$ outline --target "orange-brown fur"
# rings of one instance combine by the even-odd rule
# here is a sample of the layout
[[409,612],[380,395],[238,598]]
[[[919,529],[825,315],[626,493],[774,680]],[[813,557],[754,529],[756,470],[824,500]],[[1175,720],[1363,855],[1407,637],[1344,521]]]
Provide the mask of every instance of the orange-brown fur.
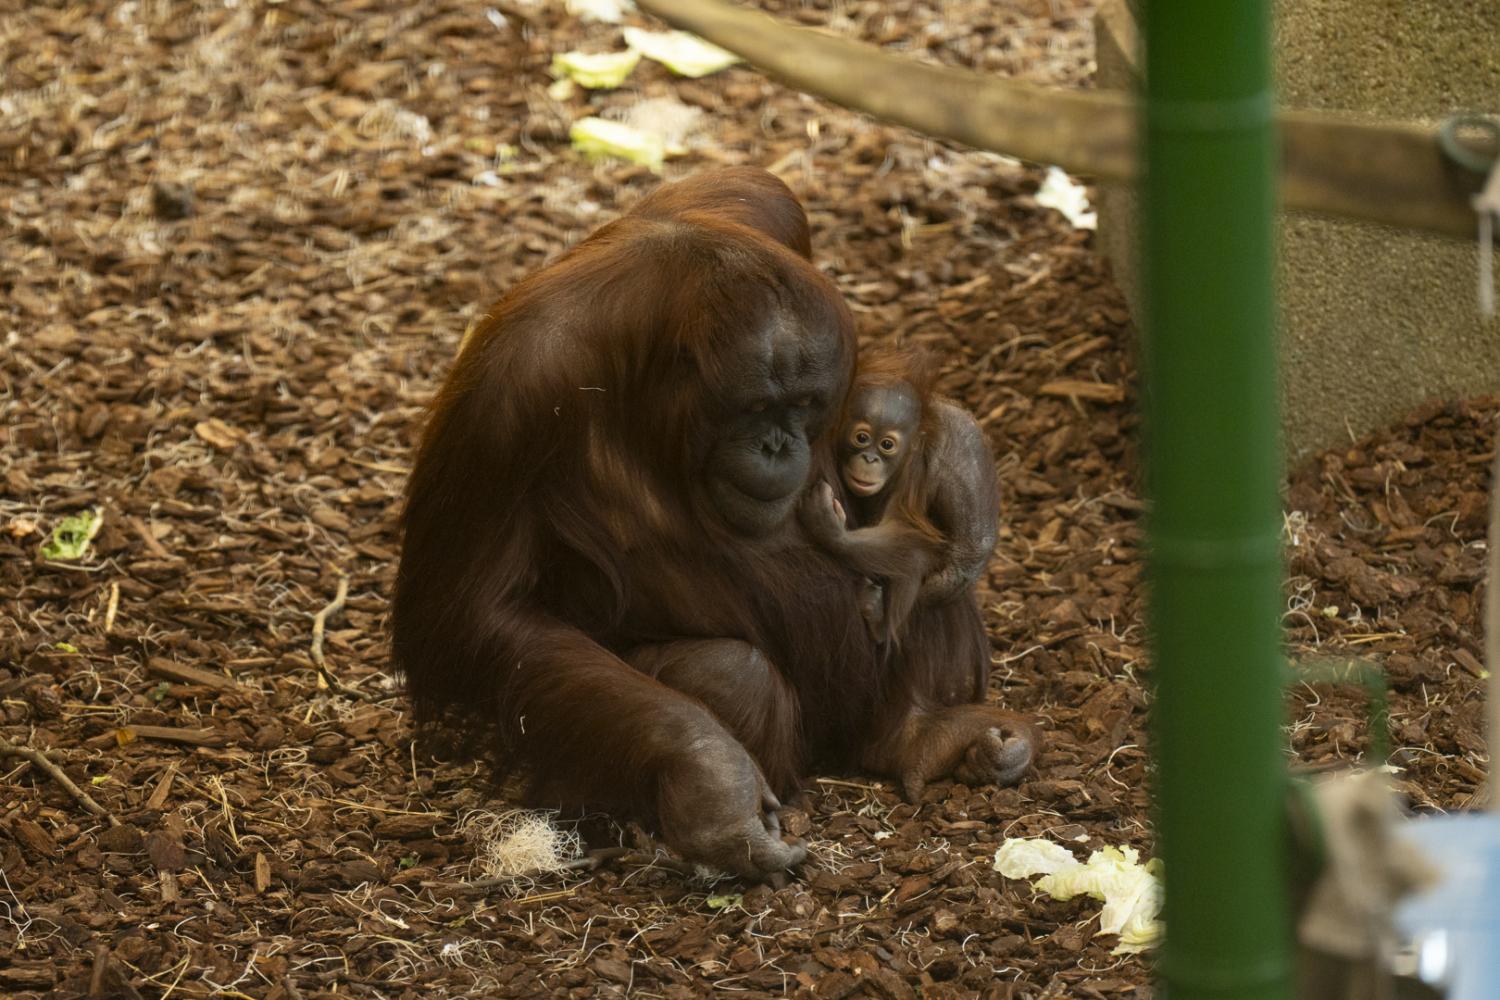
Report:
[[935,434],[934,396],[936,377],[936,364],[927,352],[910,348],[876,348],[862,354],[858,363],[851,398],[860,388],[909,388],[921,407],[917,433],[906,444],[905,455],[896,471],[877,495],[851,499],[857,527],[876,529],[864,532],[865,543],[860,549],[856,568],[881,580],[885,589],[883,639],[899,646],[923,580],[940,564],[946,538],[929,516],[931,492],[926,442]]
[[927,469],[922,442],[933,433],[934,413],[931,403],[935,391],[936,365],[927,352],[912,348],[875,348],[862,354],[857,364],[853,390],[869,386],[887,388],[907,384],[920,402],[922,412],[917,439],[909,443],[906,457],[894,478],[860,511],[870,518],[867,523],[894,517],[913,528],[934,545],[941,545],[943,536],[928,517]]
[[[519,766],[532,776],[533,797],[550,804],[591,805],[648,817],[665,792],[656,782],[692,749],[684,738],[705,706],[735,732],[774,788],[785,792],[815,758],[837,766],[895,766],[894,748],[916,710],[983,700],[989,648],[973,602],[915,612],[898,662],[885,666],[858,619],[856,574],[806,541],[795,518],[768,538],[742,538],[719,524],[699,482],[724,393],[723,344],[748,334],[767,301],[840,335],[847,381],[855,365],[852,317],[832,284],[807,261],[806,217],[786,187],[759,171],[729,171],[668,186],[523,281],[493,307],[465,346],[435,399],[410,480],[393,614],[394,654],[421,722],[456,727],[501,770]],[[755,651],[748,668],[711,683],[660,681],[692,666],[630,665],[655,643],[702,638],[739,640]],[[832,418],[813,440],[813,481],[834,479]],[[900,509],[921,509],[903,492]]]

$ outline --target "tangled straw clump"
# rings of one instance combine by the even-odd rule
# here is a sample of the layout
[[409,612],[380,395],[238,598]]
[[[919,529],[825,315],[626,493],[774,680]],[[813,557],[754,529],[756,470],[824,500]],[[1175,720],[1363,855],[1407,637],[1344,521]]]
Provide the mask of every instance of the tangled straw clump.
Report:
[[473,873],[490,878],[524,877],[564,871],[567,863],[579,857],[582,852],[581,840],[576,831],[562,829],[553,822],[554,812],[516,809],[498,813],[484,810],[472,810],[460,819],[457,828],[474,849]]

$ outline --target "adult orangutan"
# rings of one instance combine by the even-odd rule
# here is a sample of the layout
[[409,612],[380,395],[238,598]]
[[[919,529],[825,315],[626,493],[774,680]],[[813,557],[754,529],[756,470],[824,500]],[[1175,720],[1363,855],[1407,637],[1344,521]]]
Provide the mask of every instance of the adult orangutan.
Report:
[[806,217],[789,189],[763,171],[733,168],[666,186],[521,283],[495,305],[470,338],[435,401],[410,481],[393,615],[394,653],[420,720],[457,725],[481,738],[498,767],[523,767],[539,804],[603,808],[651,823],[683,856],[753,878],[768,878],[802,861],[803,847],[782,839],[774,811],[809,763],[861,768],[898,778],[909,795],[956,768],[986,780],[1014,782],[1030,763],[1039,738],[1029,721],[983,704],[989,651],[973,598],[915,610],[891,659],[869,639],[856,602],[860,576],[807,540],[795,511],[809,482],[835,479],[831,433],[850,382],[855,350],[851,316],[832,285],[808,262]]

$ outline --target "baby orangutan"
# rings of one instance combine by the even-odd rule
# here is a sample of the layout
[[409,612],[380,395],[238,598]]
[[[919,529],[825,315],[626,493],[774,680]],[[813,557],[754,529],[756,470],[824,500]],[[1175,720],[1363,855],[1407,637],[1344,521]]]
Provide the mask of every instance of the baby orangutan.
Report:
[[965,409],[933,395],[934,370],[924,354],[887,351],[860,359],[838,445],[841,479],[851,498],[853,528],[831,485],[825,482],[813,490],[804,505],[803,524],[818,543],[872,579],[860,600],[866,621],[878,641],[899,641],[902,627],[915,604],[941,604],[969,593],[985,569],[997,538],[999,495],[992,454],[978,425]]

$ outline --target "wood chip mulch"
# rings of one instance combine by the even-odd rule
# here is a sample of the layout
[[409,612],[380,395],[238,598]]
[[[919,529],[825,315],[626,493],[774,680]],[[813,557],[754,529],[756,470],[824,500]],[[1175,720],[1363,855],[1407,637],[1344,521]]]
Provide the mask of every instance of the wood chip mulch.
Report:
[[[887,128],[781,88],[741,66],[692,82],[644,62],[621,91],[555,100],[546,94],[554,51],[619,49],[619,27],[581,22],[555,3],[360,0],[145,1],[13,7],[0,21],[0,739],[42,752],[117,822],[91,813],[33,758],[0,757],[0,995],[205,998],[638,996],[1105,997],[1148,995],[1149,964],[1096,937],[1096,905],[1051,902],[990,868],[1005,836],[1049,836],[1082,849],[1128,843],[1150,852],[1132,326],[1091,237],[1033,201],[1043,171]],[[984,595],[997,663],[993,696],[1042,718],[1054,737],[1035,777],[1013,790],[936,784],[917,808],[864,775],[819,775],[785,824],[813,846],[805,877],[778,891],[702,881],[653,858],[636,832],[595,824],[633,850],[595,868],[465,892],[476,852],[458,826],[475,809],[504,810],[473,768],[415,746],[386,652],[403,476],[423,410],[468,323],[516,278],[629,205],[658,180],[628,163],[587,164],[567,147],[569,121],[667,98],[700,111],[688,155],[668,162],[669,178],[723,162],[773,165],[810,207],[818,259],[857,310],[867,337],[925,342],[948,358],[943,388],[970,407],[992,437],[1005,489],[1005,532]],[[1295,469],[1288,492],[1288,636],[1298,654],[1371,657],[1389,672],[1399,783],[1421,810],[1464,807],[1482,776],[1480,610],[1486,478],[1499,399],[1436,405]],[[1086,1],[766,3],[767,5],[768,10],[930,59],[1043,81],[1086,86],[1093,69]],[[1289,747],[1295,766],[1315,771],[1358,760],[1370,738],[1359,689],[1303,684],[1289,693]],[[100,509],[104,527],[81,565],[42,562],[38,547],[63,515]],[[320,646],[335,687],[319,682],[312,624],[348,577],[347,601],[327,616]]]

